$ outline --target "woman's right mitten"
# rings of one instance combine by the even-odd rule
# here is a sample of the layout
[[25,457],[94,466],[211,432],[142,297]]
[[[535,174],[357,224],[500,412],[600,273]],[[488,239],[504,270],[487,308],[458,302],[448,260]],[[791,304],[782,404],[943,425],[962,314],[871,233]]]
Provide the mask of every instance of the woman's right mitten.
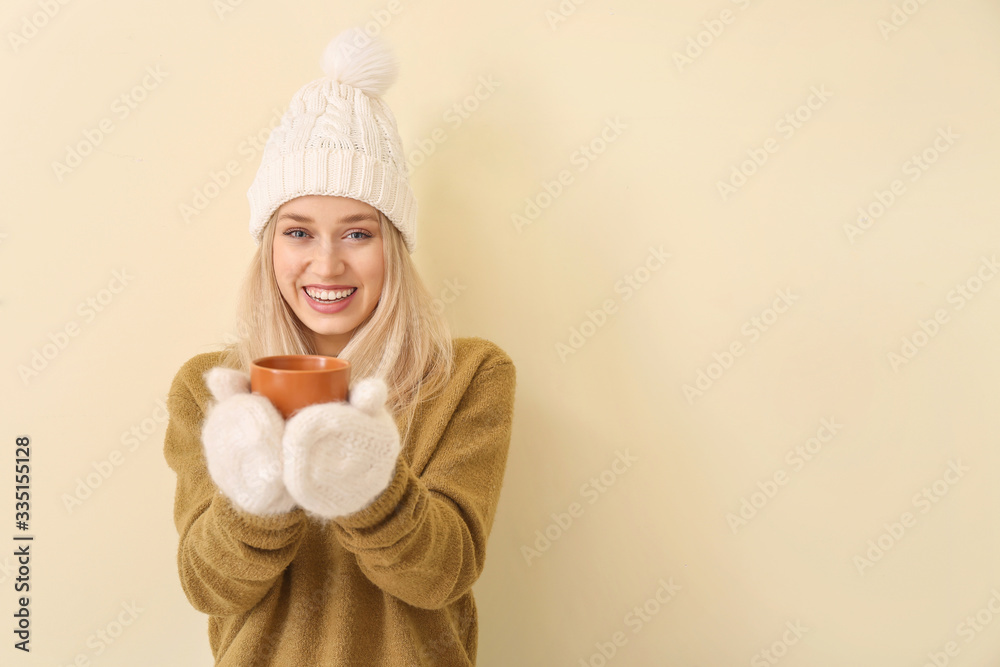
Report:
[[263,396],[250,393],[250,380],[245,373],[225,367],[215,367],[204,373],[205,382],[215,401],[209,406],[202,429],[202,438],[209,475],[223,494],[237,507],[251,514],[270,515],[289,512],[297,505],[284,486],[282,443],[285,422],[273,404]]

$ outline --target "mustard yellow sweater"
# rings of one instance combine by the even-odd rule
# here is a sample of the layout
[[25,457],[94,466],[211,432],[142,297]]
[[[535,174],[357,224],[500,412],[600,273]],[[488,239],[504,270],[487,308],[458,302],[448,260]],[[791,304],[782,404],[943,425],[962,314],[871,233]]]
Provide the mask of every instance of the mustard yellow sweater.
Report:
[[[454,339],[455,371],[444,393],[417,407],[409,439],[403,443],[392,483],[369,508],[325,523],[311,518],[301,508],[268,518],[240,511],[217,489],[207,471],[199,433],[210,396],[202,378],[205,371],[218,364],[219,352],[198,354],[185,363],[174,378],[168,397],[169,420],[164,443],[165,459],[177,476],[174,518],[179,535],[178,568],[182,589],[194,608],[208,615],[208,639],[218,667],[244,667],[336,665],[364,667],[475,665],[479,624],[471,588],[483,570],[487,544],[504,476],[512,425],[516,368],[506,352],[482,337]],[[406,424],[397,416],[397,426],[403,434]]]

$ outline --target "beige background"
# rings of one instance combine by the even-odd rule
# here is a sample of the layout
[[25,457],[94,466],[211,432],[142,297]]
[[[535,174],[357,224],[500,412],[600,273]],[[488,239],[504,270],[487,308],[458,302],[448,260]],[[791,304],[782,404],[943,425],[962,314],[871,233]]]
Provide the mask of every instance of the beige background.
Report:
[[[1000,284],[986,262],[998,256],[1000,6],[994,0],[621,2],[537,2],[176,2],[12,0],[2,8],[3,137],[0,295],[4,332],[2,506],[0,581],[4,665],[209,666],[206,618],[189,606],[178,584],[172,506],[175,479],[161,455],[165,419],[159,403],[182,362],[232,336],[234,294],[252,250],[245,193],[261,156],[247,137],[265,138],[273,117],[303,83],[319,76],[318,55],[339,30],[365,22],[389,40],[404,65],[387,97],[415,163],[412,181],[421,206],[416,261],[459,335],[479,335],[499,343],[517,363],[519,384],[509,467],[484,574],[477,585],[481,665],[877,666],[937,664],[984,666],[1000,651],[1000,558],[996,338]],[[13,442],[23,433],[32,437],[32,653],[13,651]],[[112,131],[61,180],[52,166],[101,126]],[[111,644],[96,638],[115,625],[125,603],[142,610]],[[740,169],[752,174],[725,198],[718,187]],[[188,222],[182,213],[198,192],[211,196]],[[456,103],[473,110],[458,124],[445,115]],[[808,462],[793,452],[819,434]],[[670,254],[664,264],[647,264],[651,247]],[[589,162],[576,151],[590,143],[602,152]],[[797,112],[802,120],[791,135],[781,119]],[[125,115],[120,97],[145,98]],[[512,214],[538,213],[518,230]],[[228,182],[218,175],[232,161],[239,170]],[[703,371],[703,394],[685,395]],[[873,215],[852,233],[862,206]],[[562,192],[545,198],[564,169]],[[903,337],[920,346],[906,360]],[[67,508],[78,487],[91,495]]]

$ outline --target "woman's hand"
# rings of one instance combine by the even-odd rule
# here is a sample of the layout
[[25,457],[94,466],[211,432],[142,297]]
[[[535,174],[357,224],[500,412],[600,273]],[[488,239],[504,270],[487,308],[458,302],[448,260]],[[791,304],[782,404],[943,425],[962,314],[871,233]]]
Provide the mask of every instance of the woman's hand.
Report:
[[251,393],[249,376],[239,371],[223,367],[214,367],[204,374],[206,384],[215,401],[208,409],[202,430],[202,437],[209,474],[220,490],[239,508],[252,514],[267,515],[287,512],[295,508],[295,502],[285,488],[282,475],[283,469],[281,442],[286,423],[280,414],[266,397]]
[[284,458],[284,482],[290,494],[299,505],[310,512],[328,519],[353,513],[371,504],[391,483],[400,449],[399,432],[392,417],[386,409],[387,387],[381,378],[367,378],[357,382],[351,389],[349,402],[334,402],[309,406],[294,414],[286,423],[282,443]]

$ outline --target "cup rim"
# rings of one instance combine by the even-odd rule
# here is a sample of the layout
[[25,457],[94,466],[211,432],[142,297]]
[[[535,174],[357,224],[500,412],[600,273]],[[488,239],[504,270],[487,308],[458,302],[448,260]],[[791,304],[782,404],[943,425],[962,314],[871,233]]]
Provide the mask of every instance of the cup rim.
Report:
[[[318,355],[314,354],[302,355],[296,355],[273,355],[256,359],[251,362],[252,368],[271,372],[294,373],[326,373],[342,371],[350,367],[350,363],[346,360],[326,355]],[[277,359],[284,359],[286,358],[308,358],[328,360],[332,359],[338,362],[331,368],[307,369],[299,369],[277,368],[264,364]]]

